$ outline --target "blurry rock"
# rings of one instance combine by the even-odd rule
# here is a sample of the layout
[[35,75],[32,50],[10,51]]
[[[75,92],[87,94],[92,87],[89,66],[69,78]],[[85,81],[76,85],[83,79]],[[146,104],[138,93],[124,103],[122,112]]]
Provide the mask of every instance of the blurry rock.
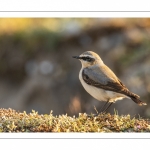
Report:
[[46,75],[51,74],[53,70],[53,66],[51,62],[47,60],[46,60],[39,62],[32,60],[31,61],[27,61],[26,66],[25,64],[25,68],[27,75],[31,76],[36,75],[40,73],[44,75]]
[[122,34],[118,33],[119,34],[116,33],[108,36],[103,36],[101,39],[100,37],[96,43],[96,46],[102,50],[103,51],[111,51],[112,49],[113,48],[114,48],[123,44],[124,40],[124,36]]
[[38,65],[36,61],[32,60],[28,61],[27,61],[25,65],[25,70],[27,74],[27,75],[32,76],[37,74],[38,72]]
[[42,74],[47,75],[51,73],[52,73],[53,69],[53,66],[51,62],[46,60],[44,61],[42,61],[39,66],[39,69]]
[[126,40],[126,42],[130,44],[131,45],[136,45],[141,43],[144,37],[143,36],[142,30],[141,32],[140,30],[136,28],[132,28],[128,30],[125,32]]

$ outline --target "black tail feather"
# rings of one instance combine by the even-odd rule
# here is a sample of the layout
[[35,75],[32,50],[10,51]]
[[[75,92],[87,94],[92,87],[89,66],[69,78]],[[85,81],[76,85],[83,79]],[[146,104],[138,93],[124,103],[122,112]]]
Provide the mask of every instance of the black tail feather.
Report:
[[141,106],[143,105],[147,105],[147,104],[143,102],[139,99],[138,99],[131,97],[132,100],[136,103]]

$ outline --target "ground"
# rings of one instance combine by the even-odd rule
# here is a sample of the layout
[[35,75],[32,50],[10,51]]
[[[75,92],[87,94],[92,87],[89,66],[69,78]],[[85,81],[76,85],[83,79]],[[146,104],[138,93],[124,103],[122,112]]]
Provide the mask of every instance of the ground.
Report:
[[8,108],[10,109],[0,109],[0,132],[150,132],[150,121],[149,119],[135,118],[131,118],[130,115],[120,116],[115,112],[114,115],[108,114],[110,113],[101,114],[97,114],[97,117],[92,114],[88,115],[85,113],[79,113],[78,117],[73,116],[73,117],[68,116],[67,114],[65,115],[53,116],[52,111],[48,114],[39,114],[36,111],[32,110],[32,112],[28,114],[24,111],[25,112],[18,112],[15,110]]

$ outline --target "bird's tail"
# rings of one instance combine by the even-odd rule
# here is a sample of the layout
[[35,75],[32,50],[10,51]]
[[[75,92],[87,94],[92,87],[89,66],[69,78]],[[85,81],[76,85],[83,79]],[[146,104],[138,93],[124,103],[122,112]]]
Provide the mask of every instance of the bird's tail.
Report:
[[140,106],[144,105],[148,105],[147,104],[143,102],[139,99],[138,99],[131,97],[132,100]]
[[144,105],[148,105],[147,104],[141,101],[139,96],[133,93],[130,93],[130,98],[136,103],[140,106]]

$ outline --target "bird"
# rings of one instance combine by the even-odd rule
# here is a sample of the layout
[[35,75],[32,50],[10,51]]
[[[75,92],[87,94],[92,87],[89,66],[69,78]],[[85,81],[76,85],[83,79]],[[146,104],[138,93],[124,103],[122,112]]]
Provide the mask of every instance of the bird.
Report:
[[81,64],[82,66],[79,73],[79,79],[82,85],[87,92],[96,99],[100,101],[104,101],[105,103],[102,108],[101,110],[102,112],[106,112],[111,105],[117,101],[126,98],[133,100],[134,102],[140,106],[144,105],[148,105],[140,100],[140,96],[130,91],[107,65],[105,65],[100,56],[96,53],[92,51],[87,51],[78,56],[71,56],[81,61]]

